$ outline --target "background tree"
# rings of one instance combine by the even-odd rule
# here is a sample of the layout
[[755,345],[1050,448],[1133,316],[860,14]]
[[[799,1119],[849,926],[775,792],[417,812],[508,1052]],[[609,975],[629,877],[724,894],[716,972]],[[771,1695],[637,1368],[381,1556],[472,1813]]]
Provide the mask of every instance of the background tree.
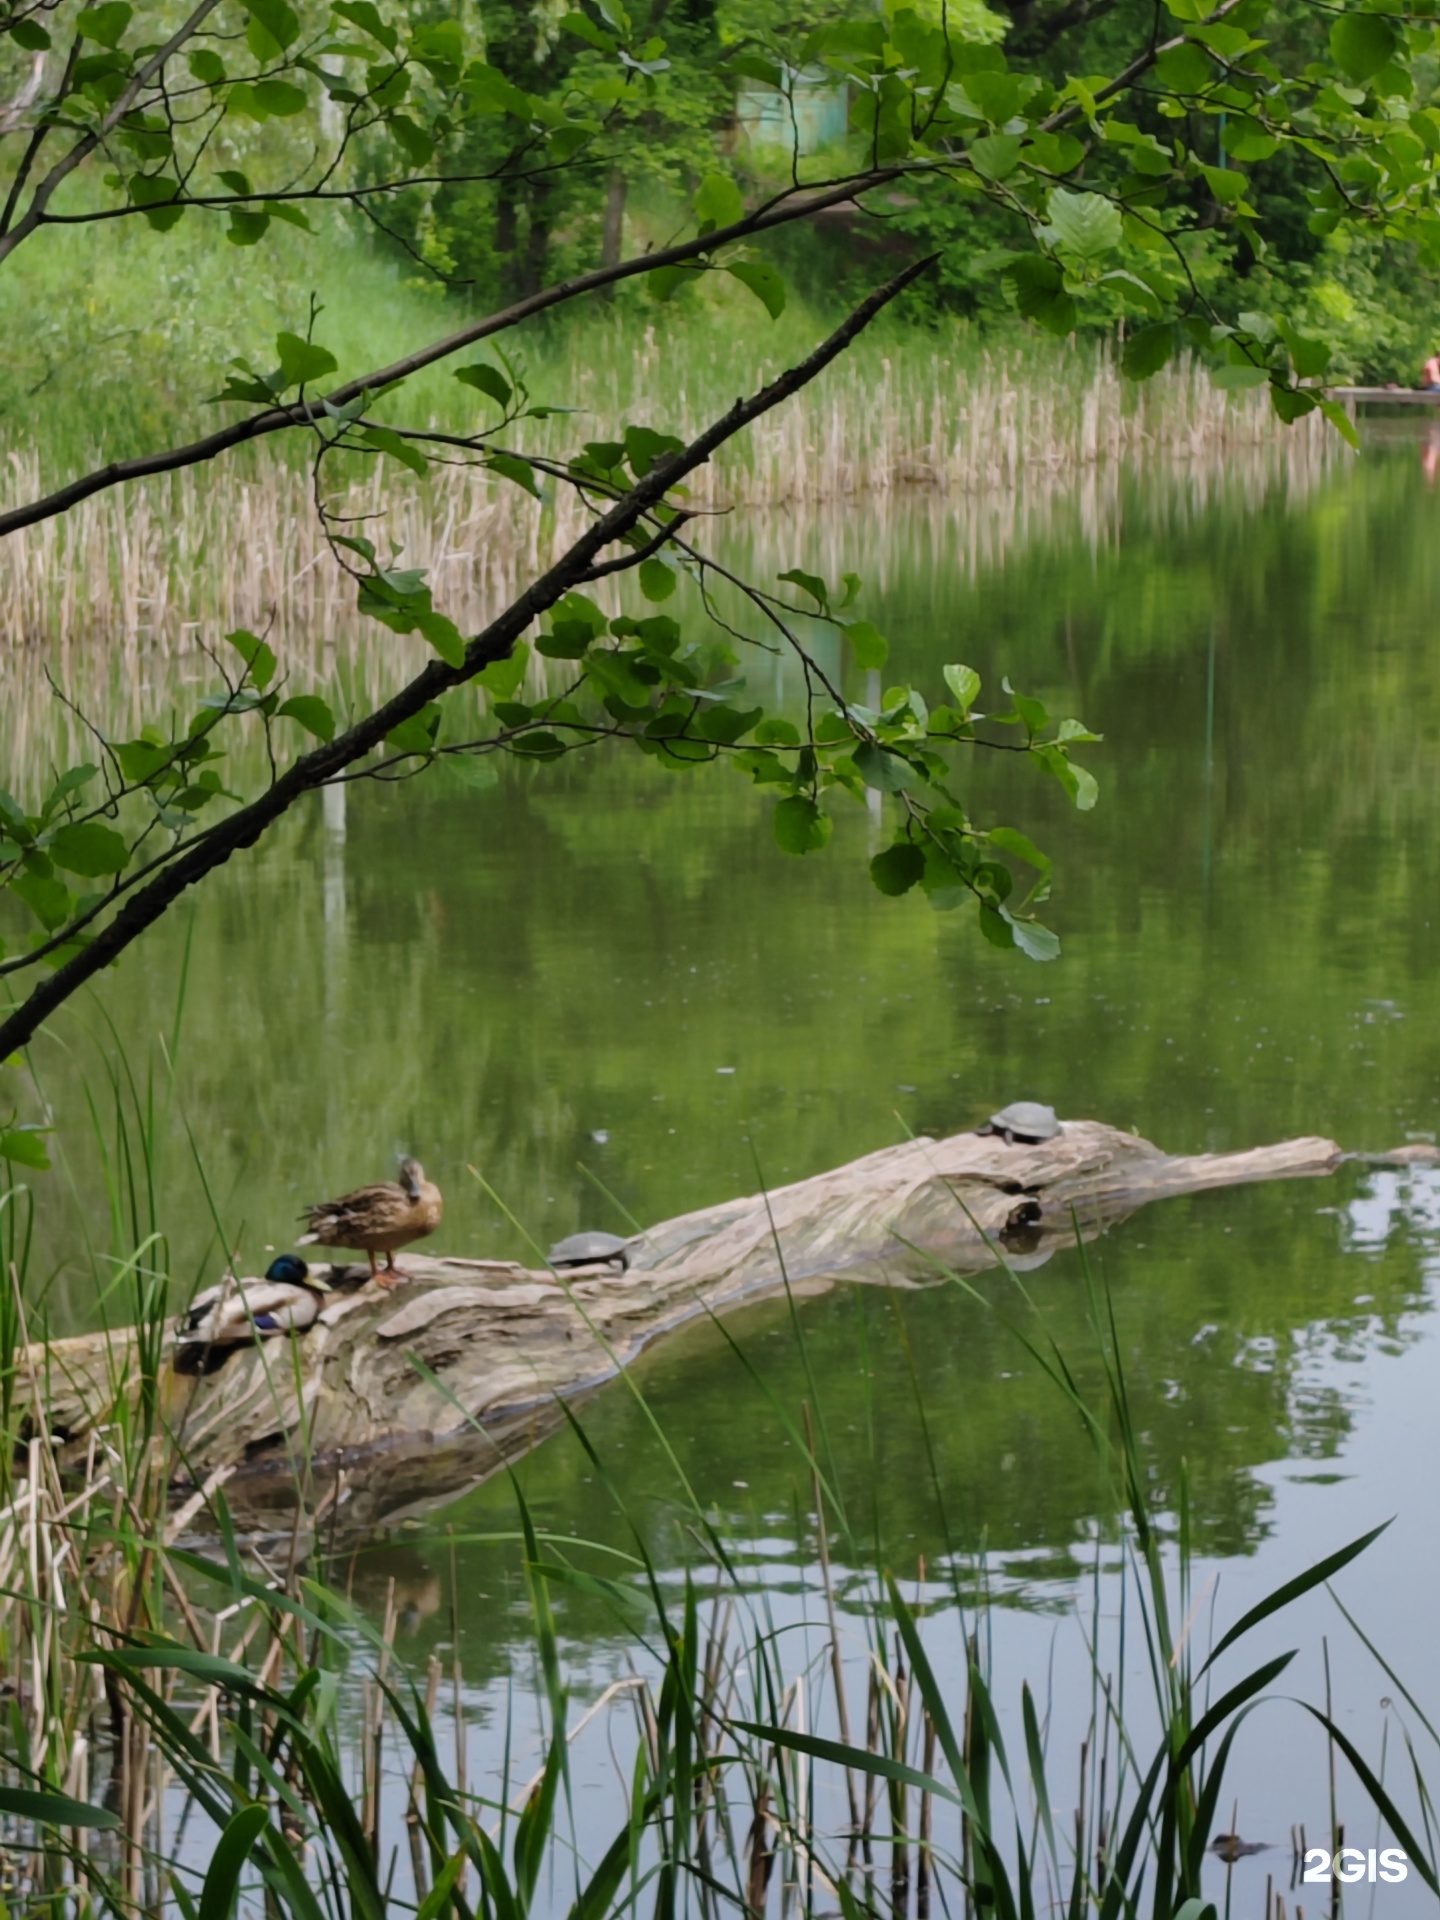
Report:
[[[1286,290],[1318,240],[1398,250],[1430,272],[1440,258],[1435,189],[1440,113],[1428,103],[1436,33],[1428,18],[1362,9],[1324,15],[1248,0],[1081,12],[1057,39],[1011,60],[1000,20],[978,4],[769,17],[755,0],[731,17],[690,0],[633,20],[617,0],[555,16],[499,6],[476,22],[355,0],[202,0],[188,12],[61,0],[4,0],[0,270],[14,274],[58,226],[220,220],[242,267],[278,221],[306,228],[318,208],[341,204],[450,278],[497,290],[499,302],[392,365],[341,371],[315,316],[276,331],[273,367],[235,360],[221,397],[225,422],[198,439],[107,462],[0,516],[0,538],[129,479],[204,463],[270,435],[304,436],[331,545],[365,615],[427,640],[434,658],[397,696],[342,730],[321,692],[288,692],[264,637],[234,634],[210,699],[58,769],[46,793],[1,796],[0,881],[32,917],[33,934],[0,960],[17,998],[0,1031],[5,1055],[201,879],[317,786],[505,753],[544,759],[611,737],[682,768],[727,758],[762,790],[779,844],[798,855],[825,845],[835,796],[893,795],[897,831],[871,868],[882,893],[924,888],[938,906],[973,899],[986,937],[1044,959],[1058,944],[1036,919],[1050,865],[1023,833],[970,818],[954,769],[966,750],[1022,751],[1088,807],[1096,787],[1069,752],[1092,735],[1008,690],[982,715],[977,676],[957,662],[937,703],[901,686],[871,709],[846,702],[804,639],[804,615],[843,630],[859,665],[882,668],[886,643],[858,610],[859,581],[827,582],[792,568],[771,588],[733,578],[710,555],[687,507],[683,482],[719,445],[816,376],[896,297],[928,281],[942,299],[1002,295],[1023,318],[1057,335],[1126,317],[1125,372],[1142,380],[1188,343],[1212,358],[1222,387],[1264,389],[1284,422],[1318,409],[1349,430],[1323,388],[1331,349],[1291,317]],[[912,257],[857,303],[814,352],[687,443],[642,420],[557,462],[527,452],[524,423],[544,411],[498,343],[527,320],[642,280],[659,308],[720,271],[778,315],[787,293],[776,242],[839,211],[901,241]],[[573,489],[589,517],[582,536],[478,637],[462,637],[423,579],[333,516],[332,479],[376,460],[403,486],[441,459],[476,462],[526,490]],[[741,80],[785,95],[817,73],[848,90],[851,129],[842,150],[790,154],[779,178],[733,149],[733,89]],[[713,590],[723,581],[802,659],[808,695],[803,715],[771,715],[749,701]],[[666,244],[622,254],[610,211],[638,176],[687,193]],[[475,396],[472,430],[449,435],[406,420],[406,381],[440,361]],[[237,726],[264,728],[272,777],[257,795],[229,792],[220,763]],[[572,673],[560,694],[524,698],[525,637]],[[655,612],[608,618],[585,588],[630,574]],[[463,727],[445,696],[468,681],[486,689],[484,725]],[[663,610],[684,572],[709,618],[685,624]]]

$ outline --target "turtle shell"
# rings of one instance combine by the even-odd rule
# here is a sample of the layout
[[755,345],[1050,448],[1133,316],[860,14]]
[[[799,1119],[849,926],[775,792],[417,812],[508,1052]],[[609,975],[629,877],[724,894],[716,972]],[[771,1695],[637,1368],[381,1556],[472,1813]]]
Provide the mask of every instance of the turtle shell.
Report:
[[1037,1143],[1056,1137],[1060,1130],[1060,1123],[1053,1107],[1036,1102],[1020,1100],[1005,1107],[993,1115],[981,1131],[1002,1136],[1013,1142]]
[[550,1248],[547,1258],[551,1267],[574,1267],[605,1263],[618,1263],[623,1271],[629,1267],[629,1241],[604,1231],[585,1231],[566,1237]]

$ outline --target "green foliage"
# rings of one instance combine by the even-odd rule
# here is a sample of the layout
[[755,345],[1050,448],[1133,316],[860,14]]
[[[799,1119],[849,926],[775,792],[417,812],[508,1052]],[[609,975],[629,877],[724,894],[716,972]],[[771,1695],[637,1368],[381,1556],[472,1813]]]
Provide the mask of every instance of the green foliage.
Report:
[[[824,9],[798,18],[685,1],[633,17],[612,0],[544,24],[513,0],[487,11],[483,49],[458,19],[343,0],[309,22],[286,0],[215,9],[157,52],[130,6],[57,0],[42,31],[77,47],[17,160],[0,266],[45,244],[52,195],[77,172],[74,221],[143,219],[161,245],[193,218],[214,219],[246,250],[334,205],[364,205],[411,261],[500,297],[563,306],[586,284],[553,277],[595,263],[636,283],[625,298],[696,300],[708,281],[740,285],[778,322],[787,312],[787,272],[770,228],[834,213],[852,236],[877,211],[914,263],[929,244],[965,256],[969,294],[1058,336],[1127,321],[1126,374],[1150,378],[1184,340],[1209,358],[1222,391],[1266,390],[1280,420],[1338,415],[1322,384],[1343,357],[1315,313],[1326,291],[1314,262],[1375,256],[1373,236],[1440,271],[1440,115],[1431,103],[1439,29],[1427,21],[1351,10],[1321,24],[1248,0],[1219,18],[1186,0],[1162,43],[1131,1],[1085,35],[1083,63],[1032,52],[983,8]],[[835,801],[882,795],[897,814],[897,851],[875,874],[883,890],[920,889],[938,910],[973,901],[986,939],[1041,959],[1057,950],[1011,865],[1037,862],[972,821],[956,782],[954,757],[1007,736],[1084,811],[1098,788],[1070,751],[1091,736],[1004,685],[1010,708],[982,716],[962,672],[932,713],[920,688],[891,687],[873,709],[840,702],[811,655],[808,622],[846,638],[855,664],[877,673],[888,659],[884,635],[806,569],[782,572],[798,601],[753,590],[749,600],[807,661],[811,693],[794,741],[744,695],[741,655],[703,619],[613,616],[579,592],[551,593],[492,647],[466,640],[420,571],[329,514],[326,465],[381,461],[390,483],[426,485],[433,459],[467,457],[549,508],[562,487],[621,530],[566,577],[572,588],[634,567],[645,600],[668,606],[684,573],[707,586],[705,558],[685,540],[686,495],[666,481],[681,440],[646,420],[554,460],[513,430],[556,409],[535,402],[518,358],[461,365],[455,378],[485,405],[458,436],[374,413],[425,361],[441,362],[464,340],[435,336],[420,353],[340,379],[340,352],[314,337],[321,306],[312,298],[307,322],[268,328],[276,365],[229,351],[221,438],[287,426],[303,430],[314,463],[316,507],[365,617],[424,640],[434,656],[381,741],[363,717],[342,736],[326,699],[278,688],[275,652],[257,635],[230,636],[244,668],[188,717],[165,715],[107,752],[98,785],[4,809],[0,878],[40,927],[0,971],[42,963],[84,969],[83,946],[142,877],[213,834],[226,806],[216,735],[248,723],[280,754],[294,722],[327,751],[308,770],[507,752],[544,761],[610,734],[678,773],[729,757],[771,800],[777,841],[798,855],[825,845]],[[810,154],[796,134],[783,177],[727,137],[739,78],[778,95],[797,130],[800,79],[848,101],[847,130]],[[463,741],[447,731],[446,690],[500,661],[530,616],[555,602],[538,651],[575,669],[559,694],[495,696],[491,733]],[[666,243],[621,260],[632,190],[666,212]],[[23,65],[32,55],[7,15],[0,40]],[[470,329],[471,339],[509,330],[514,311]],[[954,268],[933,275],[940,303],[956,295]]]

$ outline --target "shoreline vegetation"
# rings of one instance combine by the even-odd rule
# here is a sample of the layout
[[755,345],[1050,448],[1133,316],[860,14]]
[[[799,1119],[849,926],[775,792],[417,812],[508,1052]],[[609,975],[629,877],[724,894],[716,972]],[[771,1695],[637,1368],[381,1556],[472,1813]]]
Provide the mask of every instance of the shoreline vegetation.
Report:
[[[1243,1721],[1266,1707],[1247,1739],[1274,1741],[1277,1710],[1329,1761],[1329,1820],[1309,1829],[1331,1849],[1370,1827],[1434,1891],[1430,1852],[1336,1715],[1275,1690],[1295,1657],[1265,1624],[1334,1580],[1383,1528],[1340,1546],[1233,1619],[1208,1616],[1184,1480],[1154,1507],[1152,1465],[1131,1413],[1122,1334],[1081,1257],[1094,1348],[1062,1354],[1016,1280],[1009,1332],[1064,1397],[1094,1451],[1104,1507],[1092,1541],[1074,1547],[1094,1599],[1078,1607],[1078,1665],[995,1685],[985,1559],[951,1538],[942,1566],[888,1567],[863,1515],[846,1512],[822,1384],[799,1409],[776,1406],[796,1453],[794,1528],[809,1552],[811,1615],[802,1638],[779,1630],[763,1583],[749,1582],[677,1463],[672,1499],[687,1517],[688,1564],[661,1559],[650,1511],[630,1513],[602,1455],[590,1449],[597,1478],[630,1525],[631,1553],[540,1531],[512,1474],[539,1725],[506,1729],[504,1773],[467,1779],[467,1692],[458,1652],[407,1675],[398,1654],[395,1580],[373,1616],[346,1594],[346,1559],[308,1557],[296,1535],[250,1541],[236,1535],[217,1476],[172,1514],[164,1490],[185,1438],[165,1416],[164,1290],[139,1254],[130,1267],[143,1390],[89,1449],[82,1484],[63,1476],[54,1444],[27,1431],[39,1385],[24,1363],[23,1273],[0,1300],[5,1453],[0,1491],[0,1667],[12,1736],[0,1767],[9,1913],[55,1917],[254,1914],[347,1920],[619,1913],[774,1915],[1011,1920],[1063,1906],[1074,1920],[1117,1920],[1145,1904],[1161,1915],[1214,1916],[1241,1853],[1225,1774]],[[556,1606],[579,1594],[607,1608],[628,1673],[587,1703],[573,1698]],[[578,1800],[571,1751],[607,1739],[616,1765],[604,1806]],[[1088,1705],[1077,1755],[1051,1724],[1057,1685]],[[312,1486],[303,1435],[293,1464],[321,1538],[335,1491]],[[1428,1733],[1431,1724],[1334,1594],[1335,1605]],[[1428,1837],[1430,1796],[1414,1745],[1415,1793]],[[1284,1920],[1285,1904],[1267,1881],[1264,1920]],[[7,1224],[23,1228],[24,1194],[10,1193]],[[791,1305],[791,1337],[804,1349],[804,1318]]]
[[[1286,429],[1262,395],[1221,393],[1198,361],[1179,361],[1140,388],[1123,381],[1109,351],[1075,344],[1050,349],[950,347],[919,330],[863,346],[706,467],[691,486],[695,505],[741,527],[755,511],[798,513],[849,501],[884,506],[919,499],[962,514],[976,501],[1059,502],[1097,477],[1101,494],[1126,464],[1172,477],[1231,475],[1236,466],[1307,491],[1343,447],[1318,414]],[[286,446],[251,449],[210,465],[108,491],[0,544],[0,645],[188,647],[204,629],[267,628],[280,641],[333,643],[357,629],[353,585],[324,546],[301,437]],[[386,550],[427,571],[437,600],[463,628],[477,628],[546,557],[574,537],[579,513],[572,490],[547,489],[542,503],[488,472],[457,463],[420,480],[378,455],[368,467],[354,461],[331,500]],[[516,449],[558,458],[636,418],[687,435],[733,399],[714,324],[690,323],[661,334],[653,324],[627,349],[614,327],[575,340],[543,374],[529,374],[538,397],[580,410],[526,423]],[[34,442],[0,445],[0,505],[20,504],[52,482]],[[778,350],[746,382],[756,386],[783,363]],[[458,404],[441,421],[448,429],[468,425]]]

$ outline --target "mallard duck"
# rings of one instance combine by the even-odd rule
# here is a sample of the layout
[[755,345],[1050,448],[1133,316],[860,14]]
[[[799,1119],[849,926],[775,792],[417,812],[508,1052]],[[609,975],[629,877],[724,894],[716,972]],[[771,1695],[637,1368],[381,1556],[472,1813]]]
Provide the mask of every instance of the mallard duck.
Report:
[[320,1310],[320,1295],[330,1291],[329,1283],[312,1274],[305,1261],[292,1253],[276,1257],[262,1278],[228,1278],[197,1297],[180,1320],[178,1331],[182,1341],[189,1345],[230,1346],[280,1332],[303,1332],[314,1324]]
[[[366,1251],[376,1284],[387,1289],[400,1285],[407,1276],[395,1266],[395,1251],[433,1232],[443,1218],[443,1199],[438,1187],[426,1179],[422,1165],[411,1157],[401,1162],[399,1183],[385,1182],[363,1187],[335,1201],[311,1206],[304,1212],[310,1229],[297,1243]],[[385,1252],[388,1257],[383,1271],[376,1266],[376,1253]]]

